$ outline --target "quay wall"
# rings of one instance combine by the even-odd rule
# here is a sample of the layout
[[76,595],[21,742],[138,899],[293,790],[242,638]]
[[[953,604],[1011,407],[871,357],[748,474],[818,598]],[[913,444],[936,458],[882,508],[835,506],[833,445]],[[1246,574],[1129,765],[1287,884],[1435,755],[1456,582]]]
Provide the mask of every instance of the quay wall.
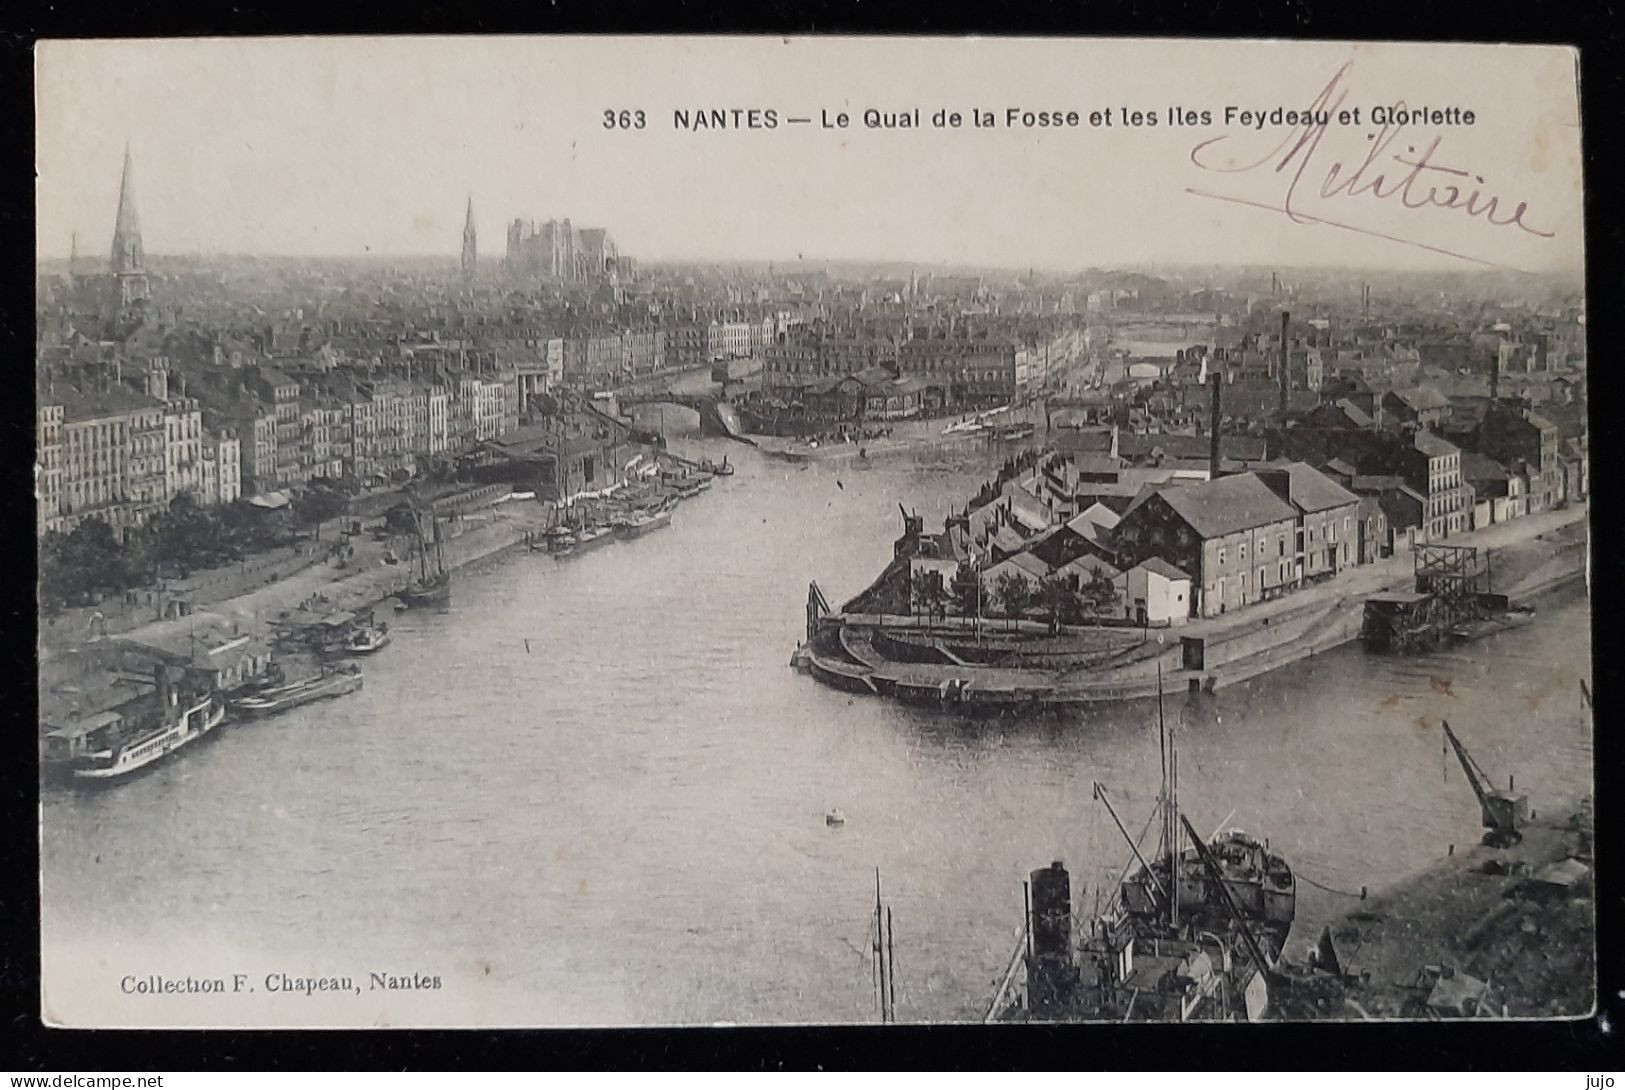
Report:
[[[541,531],[548,523],[552,506],[544,501],[523,501],[507,505],[502,519],[462,534],[442,543],[446,568],[456,571],[524,546],[527,534]],[[413,566],[404,558],[398,565],[376,567],[335,581],[320,590],[337,608],[352,611],[369,608],[393,596],[409,584],[413,577]]]
[[[1396,564],[1388,572],[1373,572],[1344,587],[1327,584],[1306,590],[1302,602],[1284,598],[1224,617],[1160,631],[1161,643],[1146,642],[1084,662],[1082,657],[1050,668],[981,666],[971,663],[936,662],[915,643],[899,656],[895,640],[880,634],[876,617],[838,616],[833,621],[849,629],[866,630],[867,669],[841,669],[842,675],[867,672],[877,692],[886,695],[899,691],[916,696],[941,687],[944,703],[970,704],[981,694],[1003,693],[1006,699],[1031,698],[1041,704],[1055,706],[1138,699],[1156,695],[1159,667],[1165,687],[1179,691],[1194,686],[1209,691],[1235,684],[1359,639],[1367,597],[1381,590],[1408,589],[1415,579],[1407,564]],[[1509,580],[1496,588],[1516,601],[1524,601],[1584,577],[1588,555],[1584,525],[1571,522],[1552,531],[1495,548],[1499,571]],[[1186,637],[1203,640],[1202,669],[1185,668],[1183,641]],[[816,666],[817,650],[809,650]]]

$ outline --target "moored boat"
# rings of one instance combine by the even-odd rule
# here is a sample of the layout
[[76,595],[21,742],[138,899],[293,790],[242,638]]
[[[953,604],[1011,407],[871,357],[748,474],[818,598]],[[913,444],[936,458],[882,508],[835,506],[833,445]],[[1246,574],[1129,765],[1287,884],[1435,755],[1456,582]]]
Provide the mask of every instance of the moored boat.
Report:
[[701,461],[701,469],[715,476],[732,476],[735,471],[734,467],[730,464],[725,454],[721,463],[714,463],[708,458]]
[[114,742],[108,748],[88,753],[75,759],[71,766],[74,777],[83,781],[104,782],[118,779],[154,763],[212,731],[225,719],[226,703],[216,693],[211,693],[186,707],[173,719]]
[[555,556],[566,555],[574,551],[578,542],[578,536],[575,530],[563,525],[555,525],[546,530],[539,539],[533,540],[530,546],[533,551],[543,552]]
[[[1073,940],[1068,873],[1059,861],[1031,874],[1029,911],[1021,939],[986,1014],[987,1020],[1123,1021],[1260,1020],[1272,1009],[1271,989],[1286,982],[1280,962],[1296,912],[1296,885],[1292,867],[1266,843],[1230,828],[1202,839],[1178,806],[1178,758],[1174,738],[1162,722],[1159,683],[1159,737],[1162,743],[1162,789],[1151,819],[1160,818],[1159,846],[1147,856],[1128,832],[1102,784],[1094,792],[1129,845],[1132,871],[1111,894],[1107,907]],[[1015,985],[1024,966],[1025,988]]]
[[633,516],[615,532],[623,538],[633,539],[670,525],[672,513],[672,507],[662,506],[652,511],[644,512]]
[[555,554],[559,559],[584,553],[613,542],[616,536],[615,530],[607,526],[594,526],[584,528],[574,534],[573,544],[569,550]]
[[381,649],[392,641],[386,622],[360,624],[350,632],[343,645],[344,651],[351,654],[369,654]]
[[418,531],[419,559],[417,577],[397,594],[401,603],[410,608],[443,607],[450,603],[451,573],[445,564],[439,522],[433,522],[432,559],[430,543],[422,531],[421,516],[414,514]]
[[450,572],[443,571],[426,579],[417,580],[401,590],[397,595],[401,602],[409,607],[416,608],[448,605],[450,600]]
[[314,701],[347,694],[362,688],[362,677],[359,667],[353,666],[331,671],[293,683],[268,689],[233,702],[233,709],[248,716],[268,715]]

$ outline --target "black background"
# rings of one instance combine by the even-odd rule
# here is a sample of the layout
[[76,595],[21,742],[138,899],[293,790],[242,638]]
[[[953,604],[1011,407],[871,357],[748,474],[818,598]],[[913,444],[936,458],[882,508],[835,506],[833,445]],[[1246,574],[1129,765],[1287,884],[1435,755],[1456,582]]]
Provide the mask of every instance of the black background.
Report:
[[[0,554],[0,625],[11,651],[0,679],[0,856],[0,1070],[70,1073],[210,1070],[736,1069],[1354,1069],[1601,1070],[1618,1068],[1625,1002],[1625,975],[1621,970],[1621,745],[1612,720],[1619,696],[1618,514],[1622,509],[1609,451],[1618,435],[1622,291],[1620,201],[1625,199],[1614,149],[1622,130],[1620,22],[1607,5],[1511,5],[1117,2],[949,5],[663,3],[640,5],[425,3],[12,3],[0,10],[0,375],[4,532],[7,546]],[[562,33],[813,33],[1151,36],[1546,42],[1579,45],[1585,162],[1593,466],[1593,685],[1597,702],[1598,1010],[1592,1019],[1568,1022],[1420,1024],[848,1027],[579,1031],[51,1031],[39,1022],[38,795],[33,634],[35,626],[31,382],[34,289],[32,45],[37,38],[295,34]]]

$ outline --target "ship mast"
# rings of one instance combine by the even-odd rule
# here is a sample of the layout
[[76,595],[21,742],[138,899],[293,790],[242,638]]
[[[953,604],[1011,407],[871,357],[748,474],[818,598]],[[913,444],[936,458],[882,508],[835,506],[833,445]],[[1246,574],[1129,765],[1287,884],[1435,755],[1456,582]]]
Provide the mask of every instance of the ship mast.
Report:
[[1160,775],[1161,779],[1157,804],[1162,821],[1159,833],[1159,855],[1165,852],[1172,856],[1173,844],[1170,836],[1171,828],[1167,806],[1168,798],[1169,775],[1167,741],[1162,713],[1161,694],[1162,690],[1161,677],[1161,667],[1159,662],[1157,670],[1159,703],[1158,735],[1159,745]]
[[1158,700],[1159,738],[1165,739],[1166,756],[1164,788],[1170,875],[1170,924],[1177,930],[1179,923],[1179,894],[1180,890],[1177,788],[1177,752],[1172,734],[1167,728],[1164,711],[1164,697],[1160,662],[1158,668]]

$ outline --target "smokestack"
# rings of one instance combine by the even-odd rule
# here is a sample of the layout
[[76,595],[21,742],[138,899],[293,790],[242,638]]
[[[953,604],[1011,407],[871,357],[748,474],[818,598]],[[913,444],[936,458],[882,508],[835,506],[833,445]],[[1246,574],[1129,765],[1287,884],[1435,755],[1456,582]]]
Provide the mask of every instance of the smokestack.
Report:
[[158,664],[154,670],[156,691],[160,705],[166,711],[176,704],[175,695],[171,686],[168,669],[164,664]]
[[1222,413],[1222,394],[1223,374],[1222,370],[1216,370],[1209,378],[1211,389],[1210,432],[1210,454],[1209,459],[1210,479],[1217,479],[1220,474],[1220,424]]
[[1289,343],[1288,338],[1289,312],[1283,311],[1281,317],[1281,339],[1280,382],[1279,409],[1284,414],[1288,407],[1289,375]]

